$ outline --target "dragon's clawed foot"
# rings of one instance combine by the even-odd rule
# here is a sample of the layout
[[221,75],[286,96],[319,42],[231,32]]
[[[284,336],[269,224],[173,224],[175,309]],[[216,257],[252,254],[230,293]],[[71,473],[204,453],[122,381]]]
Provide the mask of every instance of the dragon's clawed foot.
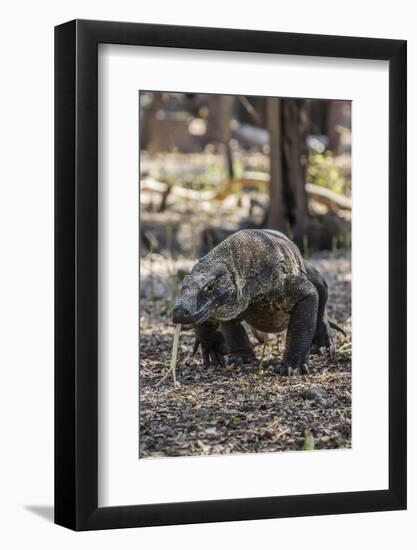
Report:
[[316,330],[310,350],[310,354],[321,354],[322,350],[325,349],[329,357],[334,357],[335,353],[335,347],[333,339],[331,335],[330,329],[328,321],[322,321]]
[[226,353],[223,335],[218,330],[211,335],[211,338],[202,340],[196,339],[193,352],[193,356],[201,345],[202,356],[204,367],[208,368],[212,365],[217,365],[224,367],[226,363],[225,359]]
[[242,353],[229,353],[227,356],[227,364],[230,365],[234,364],[238,367],[252,363],[256,361],[256,358],[254,354]]
[[303,363],[299,368],[295,369],[286,365],[285,363],[281,362],[274,366],[274,372],[279,375],[282,376],[289,376],[296,372],[298,370],[300,374],[304,375],[308,375],[309,373],[309,369],[307,363]]

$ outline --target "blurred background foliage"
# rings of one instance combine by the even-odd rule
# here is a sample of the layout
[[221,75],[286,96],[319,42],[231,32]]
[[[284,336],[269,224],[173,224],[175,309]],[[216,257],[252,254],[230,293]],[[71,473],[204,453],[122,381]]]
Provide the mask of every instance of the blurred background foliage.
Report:
[[[310,151],[308,159],[307,174],[307,181],[319,186],[327,188],[339,194],[350,196],[351,192],[351,183],[350,174],[346,175],[346,171],[331,151],[328,150],[324,153]],[[350,172],[350,165],[348,169]]]
[[141,255],[160,254],[166,257],[195,260],[233,232],[243,228],[270,228],[282,231],[295,241],[305,255],[317,250],[336,250],[350,246],[351,192],[351,103],[347,101],[157,92],[141,92],[139,97],[140,111],[140,173]]

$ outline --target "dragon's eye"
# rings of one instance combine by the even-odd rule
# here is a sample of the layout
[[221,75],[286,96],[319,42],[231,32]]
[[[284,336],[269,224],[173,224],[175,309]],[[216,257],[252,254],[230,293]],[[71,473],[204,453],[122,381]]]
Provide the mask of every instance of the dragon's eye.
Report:
[[211,292],[214,288],[214,283],[212,282],[208,284],[207,284],[204,289],[207,292]]

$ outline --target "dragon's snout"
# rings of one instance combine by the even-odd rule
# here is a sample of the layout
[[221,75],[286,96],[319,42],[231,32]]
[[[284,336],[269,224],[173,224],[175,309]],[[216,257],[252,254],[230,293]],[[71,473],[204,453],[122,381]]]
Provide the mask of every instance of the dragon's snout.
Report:
[[211,312],[210,302],[206,302],[198,311],[191,299],[184,299],[184,296],[180,296],[177,301],[173,310],[172,318],[174,323],[178,324],[195,326],[204,322],[209,316]]
[[192,316],[192,312],[183,304],[179,304],[177,303],[174,308],[173,311],[173,322],[177,324],[177,323],[186,324]]

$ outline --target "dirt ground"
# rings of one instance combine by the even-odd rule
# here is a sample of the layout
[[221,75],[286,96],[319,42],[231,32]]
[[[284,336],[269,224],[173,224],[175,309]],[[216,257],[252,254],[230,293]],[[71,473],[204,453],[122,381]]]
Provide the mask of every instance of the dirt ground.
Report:
[[294,375],[288,378],[276,376],[272,367],[282,355],[286,336],[269,335],[267,343],[259,343],[251,336],[259,362],[239,368],[235,366],[204,368],[199,352],[194,358],[190,357],[194,341],[192,331],[181,331],[177,374],[178,386],[174,387],[171,376],[158,385],[170,365],[174,328],[170,315],[181,275],[193,263],[169,260],[157,254],[149,254],[141,260],[140,347],[140,458],[321,449],[349,448],[351,444],[351,281],[350,257],[343,251],[317,253],[309,259],[324,275],[329,285],[329,313],[346,331],[347,337],[333,331],[336,347],[335,357],[331,359],[326,356],[310,356],[310,376]]

